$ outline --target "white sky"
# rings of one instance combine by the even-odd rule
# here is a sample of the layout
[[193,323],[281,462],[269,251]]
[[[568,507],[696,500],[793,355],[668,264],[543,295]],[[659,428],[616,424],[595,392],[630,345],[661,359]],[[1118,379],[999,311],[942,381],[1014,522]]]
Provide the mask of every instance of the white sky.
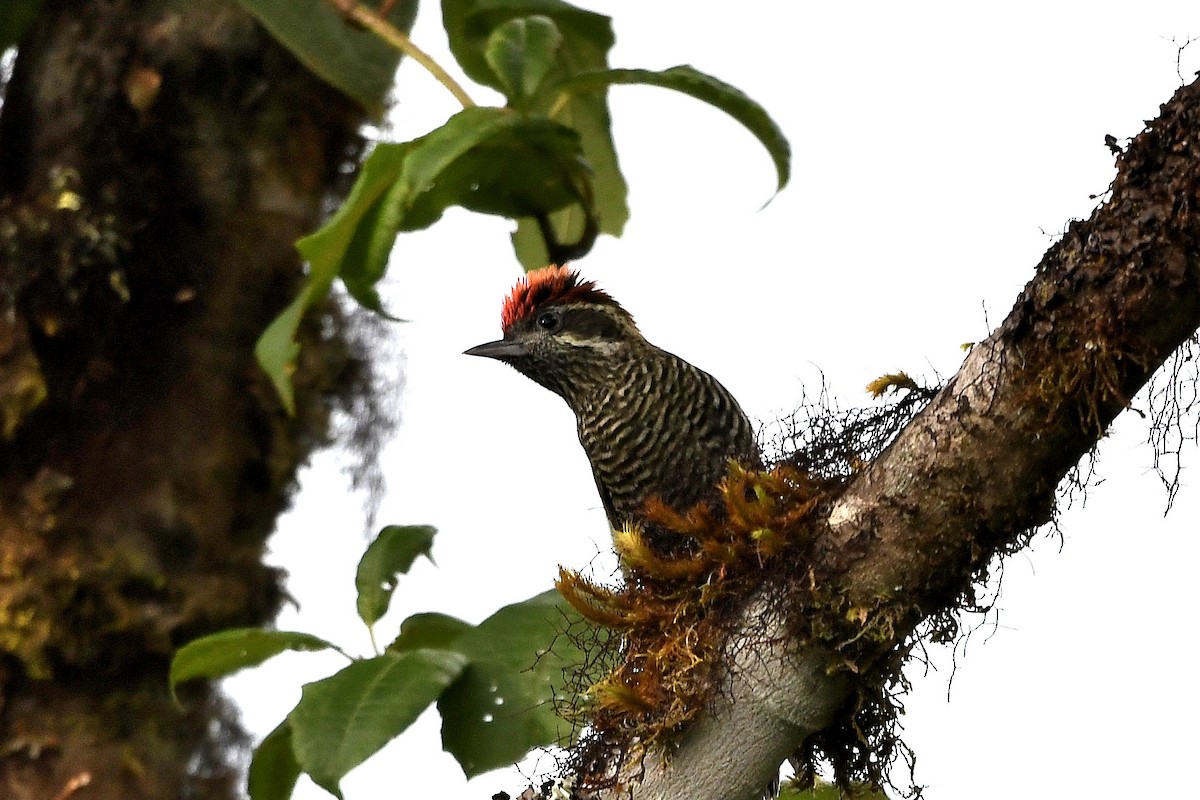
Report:
[[[1086,216],[1114,173],[1103,136],[1134,136],[1178,86],[1175,40],[1200,35],[1200,13],[1194,3],[790,3],[750,0],[736,4],[660,0],[593,7],[616,15],[615,66],[662,68],[686,62],[738,86],[764,105],[787,132],[795,153],[793,183],[763,211],[774,185],[770,161],[752,138],[718,112],[662,90],[618,87],[612,98],[618,150],[631,190],[632,219],[622,240],[605,239],[577,266],[631,309],[648,338],[718,376],[754,418],[771,420],[817,386],[820,368],[842,406],[867,402],[865,383],[897,367],[927,377],[952,375],[962,358],[960,343],[982,339],[1005,315],[1052,237],[1070,218]],[[1186,484],[1169,517],[1139,419],[1128,415],[1101,449],[1102,485],[1062,517],[1065,543],[1046,537],[1008,563],[996,630],[979,631],[954,664],[949,649],[933,650],[934,672],[910,669],[915,685],[904,721],[927,799],[1185,795],[1200,738],[1191,638],[1200,497]],[[412,321],[394,329],[406,363],[401,429],[384,457],[389,490],[378,522],[436,524],[435,567],[423,561],[401,582],[393,612],[378,626],[382,642],[408,614],[435,609],[478,622],[498,607],[548,589],[558,565],[581,566],[609,547],[606,523],[569,412],[560,399],[499,364],[460,355],[465,348],[498,337],[500,302],[518,275],[503,220],[452,212],[434,229],[400,239],[384,294],[390,312]],[[353,572],[364,545],[359,507],[331,452],[318,458],[272,545],[272,560],[287,569],[301,610],[284,612],[279,627],[316,633],[365,654],[370,645],[354,613]],[[453,758],[441,752],[437,716],[428,712],[412,729],[342,783],[348,800],[433,793],[450,800],[519,791],[525,783],[512,771],[497,771],[465,784]],[[295,705],[301,685],[341,666],[338,658],[287,656],[228,682],[251,730],[264,735]],[[414,64],[400,70],[395,137],[419,136],[457,110],[454,101]],[[436,3],[426,1],[414,36],[447,64]],[[1199,42],[1184,52],[1183,75],[1200,70]],[[303,778],[299,799],[327,797]],[[486,90],[472,89],[477,102],[495,102]]]

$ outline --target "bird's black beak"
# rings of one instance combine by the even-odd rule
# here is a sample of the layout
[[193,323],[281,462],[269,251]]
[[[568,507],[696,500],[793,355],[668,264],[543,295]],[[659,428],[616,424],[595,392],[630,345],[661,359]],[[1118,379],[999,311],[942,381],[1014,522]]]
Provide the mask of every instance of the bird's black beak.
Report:
[[526,349],[521,342],[509,340],[499,340],[475,346],[463,352],[467,355],[480,356],[504,360],[526,355]]

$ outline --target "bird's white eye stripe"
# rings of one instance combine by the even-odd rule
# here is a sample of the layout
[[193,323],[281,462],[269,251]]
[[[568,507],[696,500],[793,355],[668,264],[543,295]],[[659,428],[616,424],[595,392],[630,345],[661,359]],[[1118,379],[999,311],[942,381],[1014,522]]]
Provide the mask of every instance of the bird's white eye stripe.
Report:
[[586,336],[578,336],[569,332],[563,332],[557,336],[558,341],[577,347],[586,347],[598,352],[609,353],[614,352],[621,346],[619,342],[612,340],[602,339]]

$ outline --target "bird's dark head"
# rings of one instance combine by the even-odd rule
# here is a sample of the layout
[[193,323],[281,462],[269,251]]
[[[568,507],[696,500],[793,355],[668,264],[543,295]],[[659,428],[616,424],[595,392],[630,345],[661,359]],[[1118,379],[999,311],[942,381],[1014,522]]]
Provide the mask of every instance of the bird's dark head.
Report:
[[571,401],[576,393],[586,391],[592,382],[605,380],[614,363],[629,358],[631,352],[646,345],[631,316],[609,295],[565,266],[549,266],[529,273],[517,283],[504,302],[501,315],[503,339],[466,350],[466,354],[495,358],[509,364],[527,376]]

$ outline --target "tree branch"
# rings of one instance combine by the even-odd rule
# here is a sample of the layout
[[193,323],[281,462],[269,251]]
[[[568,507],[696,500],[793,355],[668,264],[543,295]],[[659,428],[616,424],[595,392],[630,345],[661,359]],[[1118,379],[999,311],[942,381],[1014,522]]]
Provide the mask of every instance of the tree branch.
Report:
[[[847,605],[894,619],[894,636],[875,652],[881,658],[903,643],[925,617],[950,608],[970,589],[973,577],[998,553],[1020,546],[1022,533],[1050,520],[1056,488],[1067,471],[1095,445],[1111,422],[1164,360],[1200,326],[1200,136],[1200,83],[1181,88],[1119,159],[1110,197],[1087,221],[1076,221],[1048,252],[1003,325],[970,353],[959,372],[883,454],[856,478],[833,506],[820,533],[822,572],[840,576],[836,589]],[[763,634],[762,610],[774,607],[766,591],[748,601],[743,621],[728,650],[735,655],[729,685],[668,759],[653,754],[603,797],[739,799],[755,797],[784,757],[829,721],[850,690],[846,675],[828,670],[834,656],[823,648],[785,643],[780,636]],[[786,632],[783,620],[774,620],[771,631]]]

